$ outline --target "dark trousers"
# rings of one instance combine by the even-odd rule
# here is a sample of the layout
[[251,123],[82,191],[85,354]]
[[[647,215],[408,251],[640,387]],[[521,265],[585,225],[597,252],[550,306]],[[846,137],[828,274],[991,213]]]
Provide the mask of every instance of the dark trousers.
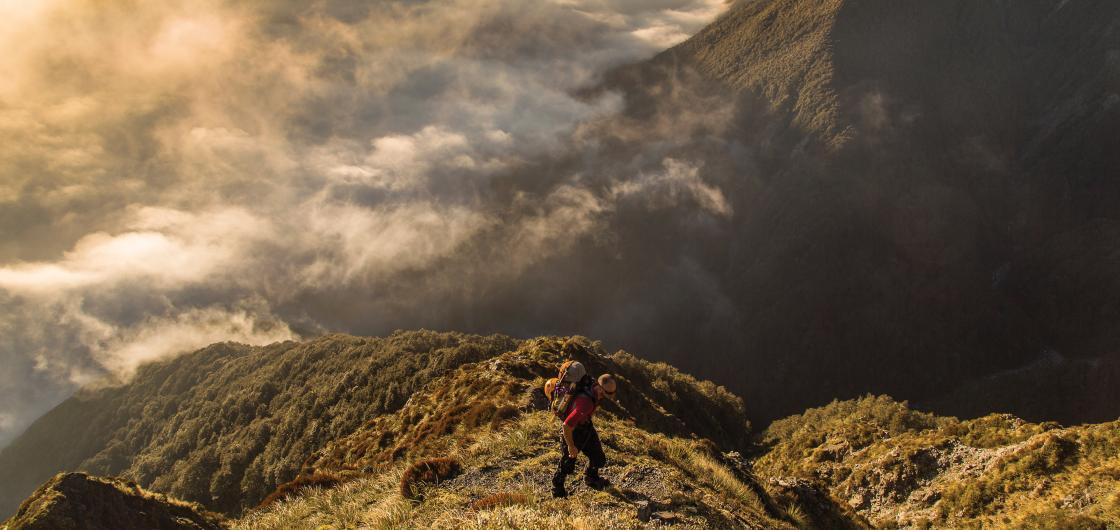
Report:
[[[573,440],[580,453],[586,455],[589,460],[585,473],[588,478],[598,478],[599,469],[606,465],[606,457],[598,435],[592,423],[588,421],[573,430]],[[553,478],[554,487],[563,486],[566,477],[575,470],[576,459],[568,456],[567,445],[561,434],[560,446],[561,456],[557,470]]]

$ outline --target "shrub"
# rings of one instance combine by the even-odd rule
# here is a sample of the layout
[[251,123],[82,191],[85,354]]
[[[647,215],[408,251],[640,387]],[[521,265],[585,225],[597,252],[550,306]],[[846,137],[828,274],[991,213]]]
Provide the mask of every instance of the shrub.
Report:
[[265,497],[256,508],[262,508],[270,505],[291,495],[295,495],[308,488],[317,487],[327,489],[335,487],[343,482],[343,477],[333,473],[321,473],[317,472],[313,474],[305,476],[302,475],[291,481],[280,485],[271,493]]
[[514,419],[520,415],[520,410],[514,406],[508,405],[504,405],[495,410],[490,423],[492,429],[496,429],[507,421]]
[[531,500],[527,495],[520,493],[499,492],[479,499],[471,503],[471,509],[478,511],[499,507],[528,504]]
[[457,460],[450,458],[436,458],[417,462],[411,465],[403,474],[400,484],[400,492],[403,497],[416,501],[422,497],[422,487],[426,484],[436,484],[454,477],[460,473],[461,467]]
[[1070,530],[1106,530],[1110,527],[1105,521],[1083,514],[1072,513],[1064,510],[1052,509],[1044,512],[1028,515],[1017,527],[1026,530],[1039,530],[1059,528]]

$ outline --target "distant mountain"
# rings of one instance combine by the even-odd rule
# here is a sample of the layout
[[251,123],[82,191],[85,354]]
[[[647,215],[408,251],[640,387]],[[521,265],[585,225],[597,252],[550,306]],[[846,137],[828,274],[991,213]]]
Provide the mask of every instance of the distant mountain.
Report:
[[[1105,366],[1120,356],[1120,267],[1120,105],[1120,3],[1052,0],[1034,2],[772,0],[742,1],[694,37],[647,62],[613,71],[603,85],[628,94],[624,116],[599,129],[620,144],[678,141],[674,155],[701,164],[700,178],[724,189],[733,217],[687,232],[649,222],[622,229],[622,240],[636,239],[653,225],[664,234],[642,257],[680,254],[657,246],[678,237],[693,238],[690,267],[710,274],[711,301],[675,318],[627,342],[635,349],[669,355],[672,362],[742,393],[760,422],[870,390],[945,406],[942,413],[965,413],[944,397],[995,374],[1036,363],[1048,351]],[[1097,421],[1120,416],[1118,401],[1088,394],[1051,396],[1059,406],[1036,408],[1008,392],[993,393],[981,409],[1009,411],[1035,420]],[[1091,377],[1112,378],[1113,369]]]

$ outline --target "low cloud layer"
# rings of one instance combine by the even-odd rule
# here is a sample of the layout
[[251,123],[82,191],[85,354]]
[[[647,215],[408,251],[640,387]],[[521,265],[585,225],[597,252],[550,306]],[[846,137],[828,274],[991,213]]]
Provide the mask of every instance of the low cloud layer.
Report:
[[[593,333],[577,318],[557,323],[555,312],[537,306],[595,269],[584,261],[588,240],[621,252],[612,224],[637,212],[689,211],[689,222],[716,222],[736,214],[718,183],[703,178],[703,165],[658,142],[609,166],[580,161],[596,151],[586,132],[622,109],[622,95],[575,96],[612,67],[649,57],[695,32],[726,8],[722,0],[556,0],[537,2],[482,0],[376,2],[226,2],[152,3],[45,0],[0,3],[0,165],[0,348],[0,446],[6,443],[32,420],[79,387],[125,380],[142,364],[223,340],[262,344],[333,330],[377,334],[399,327],[456,327],[473,331]],[[700,288],[705,281],[685,260],[672,266],[678,280]],[[642,318],[621,307],[618,319]]]

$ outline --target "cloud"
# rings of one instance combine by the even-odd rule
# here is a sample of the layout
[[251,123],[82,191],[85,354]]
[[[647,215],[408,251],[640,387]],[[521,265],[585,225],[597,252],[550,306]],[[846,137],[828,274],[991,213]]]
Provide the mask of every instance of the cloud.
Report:
[[385,280],[400,272],[412,269],[422,269],[436,260],[450,255],[461,245],[492,222],[485,215],[462,206],[441,207],[433,203],[410,202],[385,208],[371,209],[349,203],[330,203],[319,205],[310,213],[306,227],[319,250],[317,258],[302,271],[302,283],[311,287],[329,285],[367,285],[377,280]]
[[677,206],[684,200],[694,201],[700,208],[716,216],[729,217],[732,213],[732,208],[720,189],[703,181],[700,177],[699,167],[677,159],[667,158],[663,160],[663,170],[640,174],[635,178],[616,183],[611,189],[611,195],[617,200],[640,196],[652,208]]
[[727,7],[728,2],[724,0],[696,0],[687,2],[669,1],[593,0],[554,0],[559,4],[569,6],[593,19],[626,31],[639,40],[653,47],[661,49],[670,47],[683,41],[710,22]]
[[21,263],[0,268],[0,287],[14,294],[46,296],[65,295],[81,289],[111,286],[123,282],[143,282],[156,289],[172,289],[199,282],[210,281],[222,269],[242,260],[240,249],[246,248],[254,237],[264,237],[269,228],[264,222],[239,209],[194,213],[155,207],[138,207],[122,234],[96,232],[83,237],[61,259],[51,262]]
[[539,204],[533,204],[530,197],[523,195],[518,198],[518,202],[531,213],[523,215],[510,236],[508,247],[517,250],[513,263],[516,268],[523,268],[533,263],[567,251],[584,237],[602,229],[604,222],[603,215],[611,209],[611,204],[587,188],[576,183],[568,183],[553,189]]
[[104,335],[96,344],[95,355],[103,360],[104,366],[117,377],[130,378],[141,364],[167,358],[183,352],[191,351],[216,342],[231,341],[257,345],[273,343],[298,338],[284,323],[260,317],[260,308],[244,307],[232,310],[210,307],[199,309],[193,309],[165,318],[150,318],[139,324],[114,333],[105,325],[96,326]]
[[[584,150],[588,123],[609,121],[626,103],[619,93],[575,96],[613,67],[647,58],[712,20],[725,5],[713,0],[612,1],[608,0],[397,2],[101,2],[54,0],[0,4],[0,187],[0,328],[6,339],[0,357],[0,445],[80,385],[126,380],[140,365],[225,339],[262,344],[324,329],[374,334],[400,327],[457,327],[508,331],[545,329],[523,316],[502,317],[520,303],[509,292],[532,296],[529,272],[612,240],[620,203],[648,209],[693,208],[722,219],[733,211],[719,189],[691,162],[656,148],[638,157],[657,166],[602,159],[595,147]],[[557,287],[575,278],[576,271],[558,264],[552,273]]]

